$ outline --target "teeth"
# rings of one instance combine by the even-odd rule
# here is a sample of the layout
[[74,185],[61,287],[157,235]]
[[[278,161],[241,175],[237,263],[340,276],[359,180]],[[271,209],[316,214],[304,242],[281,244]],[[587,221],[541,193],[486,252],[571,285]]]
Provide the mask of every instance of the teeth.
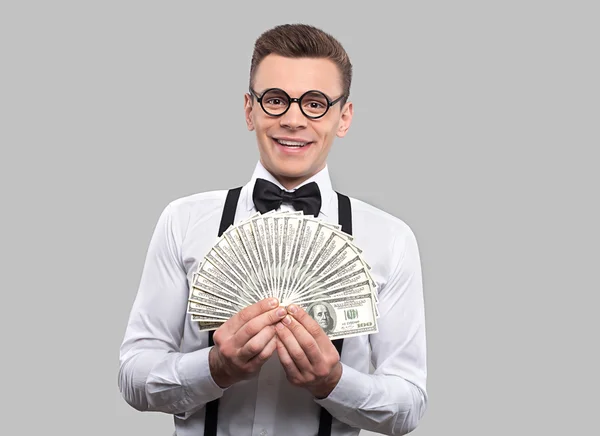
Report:
[[276,140],[280,145],[296,147],[302,147],[309,143],[307,142],[300,142],[288,141],[277,139]]

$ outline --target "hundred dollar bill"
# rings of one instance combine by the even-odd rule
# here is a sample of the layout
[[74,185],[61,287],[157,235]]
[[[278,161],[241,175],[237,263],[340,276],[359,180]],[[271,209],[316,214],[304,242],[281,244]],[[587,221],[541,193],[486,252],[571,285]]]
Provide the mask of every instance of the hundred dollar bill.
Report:
[[343,286],[331,289],[325,288],[315,290],[313,293],[298,298],[298,302],[306,303],[340,297],[348,298],[349,297],[370,292],[373,297],[374,306],[373,307],[376,318],[380,316],[378,308],[378,300],[376,288],[373,288],[369,280],[365,280],[361,282],[357,281],[353,281]]
[[266,214],[250,221],[251,232],[250,232],[254,240],[254,244],[256,245],[258,262],[260,271],[263,275],[266,289],[269,296],[273,296],[273,288],[269,266],[270,266],[267,248],[266,223],[265,218]]
[[221,324],[227,321],[226,319],[215,319],[209,316],[202,315],[193,313],[191,313],[191,317],[192,321],[194,321],[206,323],[221,323]]
[[258,250],[253,232],[251,221],[246,221],[246,222],[236,227],[235,230],[239,236],[244,250],[247,255],[250,264],[258,280],[259,288],[263,298],[267,298],[270,292],[267,286],[264,272],[261,265]]
[[282,278],[284,256],[283,247],[284,234],[287,227],[288,219],[290,215],[287,213],[281,213],[273,216],[274,226],[274,240],[275,262],[274,268],[275,286],[275,290],[279,295],[280,301],[282,296],[281,287],[282,283],[281,276]]
[[224,322],[215,322],[201,321],[197,319],[195,319],[196,315],[192,314],[191,317],[192,321],[197,322],[199,327],[199,331],[206,331],[215,330],[220,327],[223,323]]
[[288,285],[288,292],[284,297],[289,300],[291,294],[298,279],[302,276],[304,272],[301,266],[304,259],[309,249],[315,233],[322,224],[315,220],[304,219],[299,231],[296,244],[296,249],[293,253],[292,258],[292,263],[294,266],[294,274],[291,275],[291,279]]
[[293,301],[298,302],[310,302],[325,299],[344,296],[348,296],[367,293],[368,292],[372,294],[376,304],[377,302],[376,289],[372,287],[370,280],[366,279],[365,278],[364,274],[357,274],[353,277],[349,277],[347,281],[340,282],[340,286],[333,288],[329,288],[325,287],[321,288],[316,288],[314,291],[298,297]]
[[266,216],[264,218],[265,238],[264,242],[267,261],[266,267],[270,282],[272,292],[272,296],[279,299],[278,290],[275,286],[274,269],[275,261],[274,238],[274,225],[273,216]]
[[251,261],[248,253],[242,241],[241,236],[236,227],[233,227],[223,233],[224,238],[226,239],[233,251],[236,257],[246,272],[246,274],[250,281],[254,284],[254,288],[260,297],[259,300],[266,297],[264,290],[260,283],[260,279]]
[[305,231],[305,229],[308,223],[307,219],[302,219],[297,229],[291,242],[291,248],[289,251],[289,261],[288,274],[285,281],[284,286],[285,292],[282,297],[283,301],[287,300],[288,294],[292,287],[297,271],[298,259],[300,251],[301,245],[301,240]]
[[206,306],[196,302],[190,301],[188,304],[188,313],[200,316],[206,321],[217,321],[221,320],[225,321],[230,318],[232,314],[223,311],[210,306]]
[[323,329],[324,331],[332,340],[342,338],[374,333],[378,332],[376,313],[374,309],[374,303],[372,294],[368,292],[363,294],[349,297],[341,297],[319,300],[308,303],[299,304]]
[[[364,269],[357,271],[351,273],[346,276],[339,278],[328,283],[324,286],[320,288],[315,289],[308,294],[312,296],[317,295],[321,293],[325,290],[325,292],[331,293],[335,292],[339,288],[341,288],[358,283],[367,282],[371,283]],[[370,286],[370,290],[375,296],[376,294],[374,286]],[[305,296],[297,297],[298,298],[302,298]]]
[[284,226],[282,238],[282,259],[280,283],[280,291],[282,294],[282,301],[284,301],[289,279],[289,275],[293,271],[293,266],[291,261],[292,257],[293,244],[296,239],[299,230],[303,220],[302,217],[294,216],[284,218]]

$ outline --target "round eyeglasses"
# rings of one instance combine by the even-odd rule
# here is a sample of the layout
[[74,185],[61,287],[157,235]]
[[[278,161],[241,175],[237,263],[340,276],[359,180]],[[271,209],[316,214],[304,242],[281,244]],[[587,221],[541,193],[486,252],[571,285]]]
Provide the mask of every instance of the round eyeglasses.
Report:
[[345,94],[332,101],[321,91],[313,90],[308,91],[298,98],[291,98],[284,90],[277,88],[270,88],[264,91],[261,97],[250,87],[250,92],[257,100],[264,112],[271,116],[281,116],[287,112],[293,102],[298,102],[301,111],[307,118],[316,119],[323,117],[332,106],[341,101]]

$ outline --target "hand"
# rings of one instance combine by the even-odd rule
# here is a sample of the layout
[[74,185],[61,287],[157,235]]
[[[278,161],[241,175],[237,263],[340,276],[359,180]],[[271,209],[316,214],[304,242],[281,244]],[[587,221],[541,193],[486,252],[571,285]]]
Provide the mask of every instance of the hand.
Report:
[[275,328],[274,324],[281,320],[287,313],[286,309],[278,306],[278,301],[274,297],[260,301],[243,309],[228,320],[214,332],[213,339],[215,344],[209,353],[209,363],[211,374],[215,382],[222,388],[228,387],[237,382],[253,377],[271,356],[276,348]]
[[277,351],[288,380],[293,385],[306,388],[317,398],[324,398],[328,396],[338,383],[342,373],[342,367],[338,351],[318,323],[307,312],[293,304],[288,307],[288,311],[292,316],[288,315],[280,322],[276,324],[277,344]]

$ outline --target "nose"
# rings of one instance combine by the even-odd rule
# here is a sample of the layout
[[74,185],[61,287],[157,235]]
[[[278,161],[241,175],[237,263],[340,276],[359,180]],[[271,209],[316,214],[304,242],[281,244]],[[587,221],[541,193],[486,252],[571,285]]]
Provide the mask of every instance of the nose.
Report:
[[297,129],[306,128],[308,120],[304,115],[300,109],[299,102],[291,102],[289,108],[285,114],[280,117],[280,126],[286,128],[293,129]]

